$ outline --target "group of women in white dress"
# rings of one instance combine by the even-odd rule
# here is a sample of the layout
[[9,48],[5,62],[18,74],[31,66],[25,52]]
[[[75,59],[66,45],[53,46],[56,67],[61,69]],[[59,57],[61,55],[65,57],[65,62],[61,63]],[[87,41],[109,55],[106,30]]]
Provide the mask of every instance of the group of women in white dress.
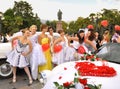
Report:
[[[29,84],[32,84],[34,78],[34,80],[36,80],[38,76],[38,73],[43,71],[46,70],[52,70],[53,67],[62,63],[71,61],[75,61],[79,59],[82,53],[83,54],[86,52],[95,52],[93,51],[97,50],[96,45],[96,34],[94,33],[94,29],[88,29],[88,33],[87,31],[86,35],[84,30],[80,30],[76,35],[77,36],[69,36],[65,34],[63,30],[59,30],[58,33],[61,35],[58,37],[54,37],[53,32],[54,31],[52,27],[48,27],[46,24],[42,24],[40,28],[41,29],[41,33],[40,34],[36,34],[37,28],[37,26],[35,25],[30,26],[29,30],[28,28],[22,30],[22,35],[20,36],[13,37],[11,41],[12,45],[12,50],[8,56],[7,57],[7,61],[12,65],[13,71],[13,83],[17,82],[16,81],[16,69],[17,67],[24,68],[25,71],[28,76],[29,80]],[[17,39],[17,44],[18,45],[14,46],[14,41],[16,41]],[[49,34],[45,34],[48,30]],[[30,72],[28,66],[28,65],[30,65]],[[79,49],[80,51],[80,52],[78,51]],[[70,42],[73,41],[72,43]]]

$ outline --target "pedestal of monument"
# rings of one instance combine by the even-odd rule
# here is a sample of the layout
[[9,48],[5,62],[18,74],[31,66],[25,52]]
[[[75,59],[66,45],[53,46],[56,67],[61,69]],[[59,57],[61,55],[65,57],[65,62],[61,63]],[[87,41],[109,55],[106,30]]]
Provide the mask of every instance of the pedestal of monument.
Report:
[[63,30],[62,27],[62,21],[58,21],[56,25],[56,32],[60,31],[58,30]]

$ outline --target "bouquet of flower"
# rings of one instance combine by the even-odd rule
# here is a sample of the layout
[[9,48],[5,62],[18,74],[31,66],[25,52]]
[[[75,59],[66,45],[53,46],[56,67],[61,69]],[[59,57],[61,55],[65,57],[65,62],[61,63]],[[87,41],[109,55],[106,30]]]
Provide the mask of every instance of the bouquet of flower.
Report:
[[58,82],[54,82],[54,83],[56,87],[56,89],[67,89],[74,88],[75,87],[73,83],[74,82],[66,82],[62,84],[64,85],[60,85]]
[[82,78],[78,77],[77,73],[75,73],[75,76],[73,81],[68,82],[68,81],[64,83],[61,85],[57,82],[54,82],[54,83],[56,87],[56,89],[101,89],[101,84],[97,85],[93,84],[95,85],[89,84],[88,85],[87,78]]
[[95,61],[101,61],[102,59],[93,54],[84,53],[83,57],[82,55],[80,59],[80,60],[84,60]]
[[[83,89],[101,89],[102,84],[101,86],[101,84],[95,85],[96,84],[91,85],[93,84],[88,84],[87,78],[83,78],[77,77],[77,74],[75,73],[74,83],[75,83],[79,84],[78,83],[82,84]],[[78,88],[76,87],[76,89],[80,89]]]

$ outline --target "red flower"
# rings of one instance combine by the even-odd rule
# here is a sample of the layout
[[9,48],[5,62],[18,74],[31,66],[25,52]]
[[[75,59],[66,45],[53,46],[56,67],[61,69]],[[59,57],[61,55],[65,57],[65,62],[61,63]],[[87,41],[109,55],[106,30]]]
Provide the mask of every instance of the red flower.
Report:
[[94,55],[89,56],[92,58],[90,59],[94,58]]
[[70,86],[72,82],[66,82],[64,83],[63,84],[64,87],[69,87]]
[[99,59],[101,58],[96,58],[97,61],[101,60]]
[[86,27],[89,29],[94,29],[94,26],[90,24]]
[[86,56],[87,61],[89,58],[90,60],[90,56]]
[[83,88],[85,89],[92,89],[86,86],[86,87]]
[[120,30],[120,26],[119,25],[115,25],[114,27],[116,31],[119,31]]
[[82,54],[86,53],[86,51],[84,47],[82,46],[81,45],[78,49],[78,53]]
[[67,70],[66,66],[65,68],[64,66],[64,70]]
[[102,22],[101,20],[101,25],[105,27],[107,27],[109,23],[108,22],[107,20],[103,20]]
[[61,77],[63,76],[59,76],[59,79],[63,78]]
[[83,79],[79,78],[79,82],[85,86],[86,84],[87,86],[87,79]]

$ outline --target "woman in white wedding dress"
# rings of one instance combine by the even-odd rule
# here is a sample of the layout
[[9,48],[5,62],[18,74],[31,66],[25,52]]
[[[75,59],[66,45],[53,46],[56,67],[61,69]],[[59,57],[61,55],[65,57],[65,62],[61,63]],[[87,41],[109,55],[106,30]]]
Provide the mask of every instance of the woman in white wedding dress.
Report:
[[57,46],[58,45],[62,47],[60,51],[58,52],[54,52],[53,50],[53,60],[52,58],[53,63],[58,65],[65,62],[65,59],[66,47],[68,47],[68,42],[67,38],[64,34],[64,31],[63,30],[59,30],[58,32],[60,35],[60,37],[54,41],[53,45],[53,49],[54,51],[54,46]]
[[[32,51],[32,46],[31,42],[28,38],[30,34],[29,30],[27,29],[25,29],[22,31],[23,35],[21,36],[19,36],[12,38],[12,43],[17,39],[18,41],[18,43],[16,47],[14,49],[13,43],[12,45],[12,49],[13,49],[9,55],[7,57],[7,62],[8,62],[12,65],[13,73],[13,78],[12,82],[15,83],[16,81],[16,69],[17,67],[21,68],[25,68],[24,69],[29,79],[29,84],[32,84],[32,80],[29,70],[28,66],[29,64],[27,57]],[[26,51],[27,45],[29,47],[29,51]]]
[[37,38],[38,40],[38,35],[36,34],[37,26],[35,25],[30,26],[30,29],[29,29],[31,33],[30,37],[29,38],[32,44],[33,48],[32,52],[29,56],[30,61],[30,65],[31,69],[30,67],[31,71],[32,77],[35,81],[37,79],[38,75],[38,65],[42,65],[45,64],[46,60],[45,62],[45,57],[43,53],[42,48],[38,43]]
[[85,46],[84,47],[85,44],[84,39],[85,41],[84,37],[85,39],[85,34],[83,30],[80,30],[75,37],[68,37],[69,43],[72,39],[74,41],[72,42],[74,43],[70,44],[69,45],[66,49],[66,54],[65,58],[66,62],[72,61],[76,61],[76,60],[80,59],[81,55],[82,54],[78,53],[78,50],[80,46],[83,46],[86,52],[87,52],[87,50]]

